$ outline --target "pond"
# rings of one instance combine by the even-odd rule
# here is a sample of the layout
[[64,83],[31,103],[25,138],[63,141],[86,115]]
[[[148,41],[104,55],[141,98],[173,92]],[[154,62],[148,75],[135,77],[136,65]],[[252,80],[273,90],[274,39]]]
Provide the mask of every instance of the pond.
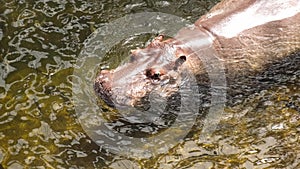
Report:
[[[159,33],[175,32],[182,26],[194,22],[216,4],[219,0],[182,0],[178,1],[166,0],[159,1],[145,0],[107,0],[103,1],[91,0],[86,1],[76,0],[64,1],[51,0],[23,1],[3,0],[0,7],[0,161],[2,168],[150,168],[260,168],[300,168],[300,53],[296,54],[273,66],[267,73],[260,75],[266,79],[258,86],[245,86],[256,90],[249,89],[249,94],[241,94],[234,99],[234,104],[226,104],[224,111],[214,118],[219,124],[210,128],[203,124],[215,123],[208,120],[211,103],[203,93],[200,109],[196,109],[196,114],[188,115],[191,121],[186,124],[179,120],[178,127],[174,127],[180,114],[174,116],[173,111],[163,115],[170,123],[162,128],[132,123],[118,123],[119,114],[96,99],[94,93],[89,91],[89,84],[82,85],[83,79],[90,79],[102,68],[114,68],[126,60],[130,49],[144,46]],[[105,43],[120,38],[114,45],[96,60],[83,58],[87,45],[92,42],[96,31]],[[163,18],[167,15],[170,20],[161,19],[156,25],[163,25],[164,22],[175,23],[172,28],[162,26],[152,30],[142,30],[135,27],[140,33],[131,32],[131,20],[126,16],[142,17],[143,23],[148,20],[150,27],[154,25],[157,20],[151,16],[158,13]],[[140,118],[153,119],[161,115],[155,114],[142,114]],[[128,32],[120,36],[108,33]],[[124,141],[117,144],[113,143],[117,139]],[[126,115],[134,118],[139,118],[130,113]],[[95,131],[99,136],[94,136],[91,130]],[[88,98],[83,97],[84,94],[90,94]],[[211,135],[204,135],[206,130]],[[115,150],[116,146],[122,149]],[[221,111],[217,109],[213,112]]]

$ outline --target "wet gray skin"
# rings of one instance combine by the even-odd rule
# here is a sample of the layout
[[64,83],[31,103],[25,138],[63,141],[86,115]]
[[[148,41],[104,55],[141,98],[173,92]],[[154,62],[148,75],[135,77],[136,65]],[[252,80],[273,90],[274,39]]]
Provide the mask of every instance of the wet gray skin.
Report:
[[130,61],[119,67],[113,70],[102,70],[96,78],[94,86],[95,91],[110,107],[126,107],[124,106],[140,107],[149,102],[148,98],[150,93],[152,92],[164,98],[167,98],[177,91],[179,90],[181,66],[186,60],[186,55],[180,54],[175,40],[170,39],[163,41],[163,35],[158,35],[145,49],[138,49],[131,51]]

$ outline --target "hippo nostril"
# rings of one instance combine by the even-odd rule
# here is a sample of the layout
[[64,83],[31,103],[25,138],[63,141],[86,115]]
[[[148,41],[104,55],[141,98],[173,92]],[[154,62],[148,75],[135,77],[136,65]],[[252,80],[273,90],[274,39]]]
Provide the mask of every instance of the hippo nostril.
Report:
[[155,72],[152,78],[155,79],[160,79],[160,72],[156,72],[156,74]]
[[149,78],[155,80],[160,80],[161,77],[163,73],[161,71],[152,69],[151,67],[150,69],[146,69],[145,75]]
[[151,78],[152,74],[152,70],[150,69],[146,69],[145,74],[148,78]]

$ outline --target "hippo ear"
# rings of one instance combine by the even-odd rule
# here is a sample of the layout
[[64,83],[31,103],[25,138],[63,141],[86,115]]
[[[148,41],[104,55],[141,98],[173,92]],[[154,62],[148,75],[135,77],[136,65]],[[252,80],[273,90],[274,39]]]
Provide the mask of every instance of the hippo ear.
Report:
[[178,68],[186,61],[186,57],[187,56],[184,55],[180,56],[180,57],[176,59],[174,67],[174,70],[178,70]]

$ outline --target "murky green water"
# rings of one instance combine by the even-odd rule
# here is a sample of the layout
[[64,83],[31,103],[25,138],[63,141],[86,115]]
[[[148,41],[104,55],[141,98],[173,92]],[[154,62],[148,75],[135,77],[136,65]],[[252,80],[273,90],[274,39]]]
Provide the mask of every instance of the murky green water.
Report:
[[[196,125],[185,140],[165,153],[160,154],[149,159],[140,159],[112,154],[102,149],[88,136],[79,123],[74,108],[72,97],[73,69],[84,42],[93,31],[109,22],[129,14],[148,11],[168,13],[182,17],[193,22],[214,5],[216,1],[138,1],[98,1],[94,0],[84,1],[24,1],[5,0],[0,2],[0,126],[0,162],[4,168],[162,168],[285,168],[300,168],[300,162],[300,80],[299,59],[292,61],[297,64],[287,72],[288,76],[279,76],[274,73],[275,85],[270,80],[266,89],[258,91],[243,99],[235,107],[226,107],[226,112],[217,129],[210,139],[204,141],[197,138],[201,132],[201,127]],[[126,53],[125,49],[114,48],[112,52],[99,64],[103,66],[114,66],[122,60],[120,53]],[[143,45],[150,37],[139,39],[139,35],[128,41],[132,48]]]

